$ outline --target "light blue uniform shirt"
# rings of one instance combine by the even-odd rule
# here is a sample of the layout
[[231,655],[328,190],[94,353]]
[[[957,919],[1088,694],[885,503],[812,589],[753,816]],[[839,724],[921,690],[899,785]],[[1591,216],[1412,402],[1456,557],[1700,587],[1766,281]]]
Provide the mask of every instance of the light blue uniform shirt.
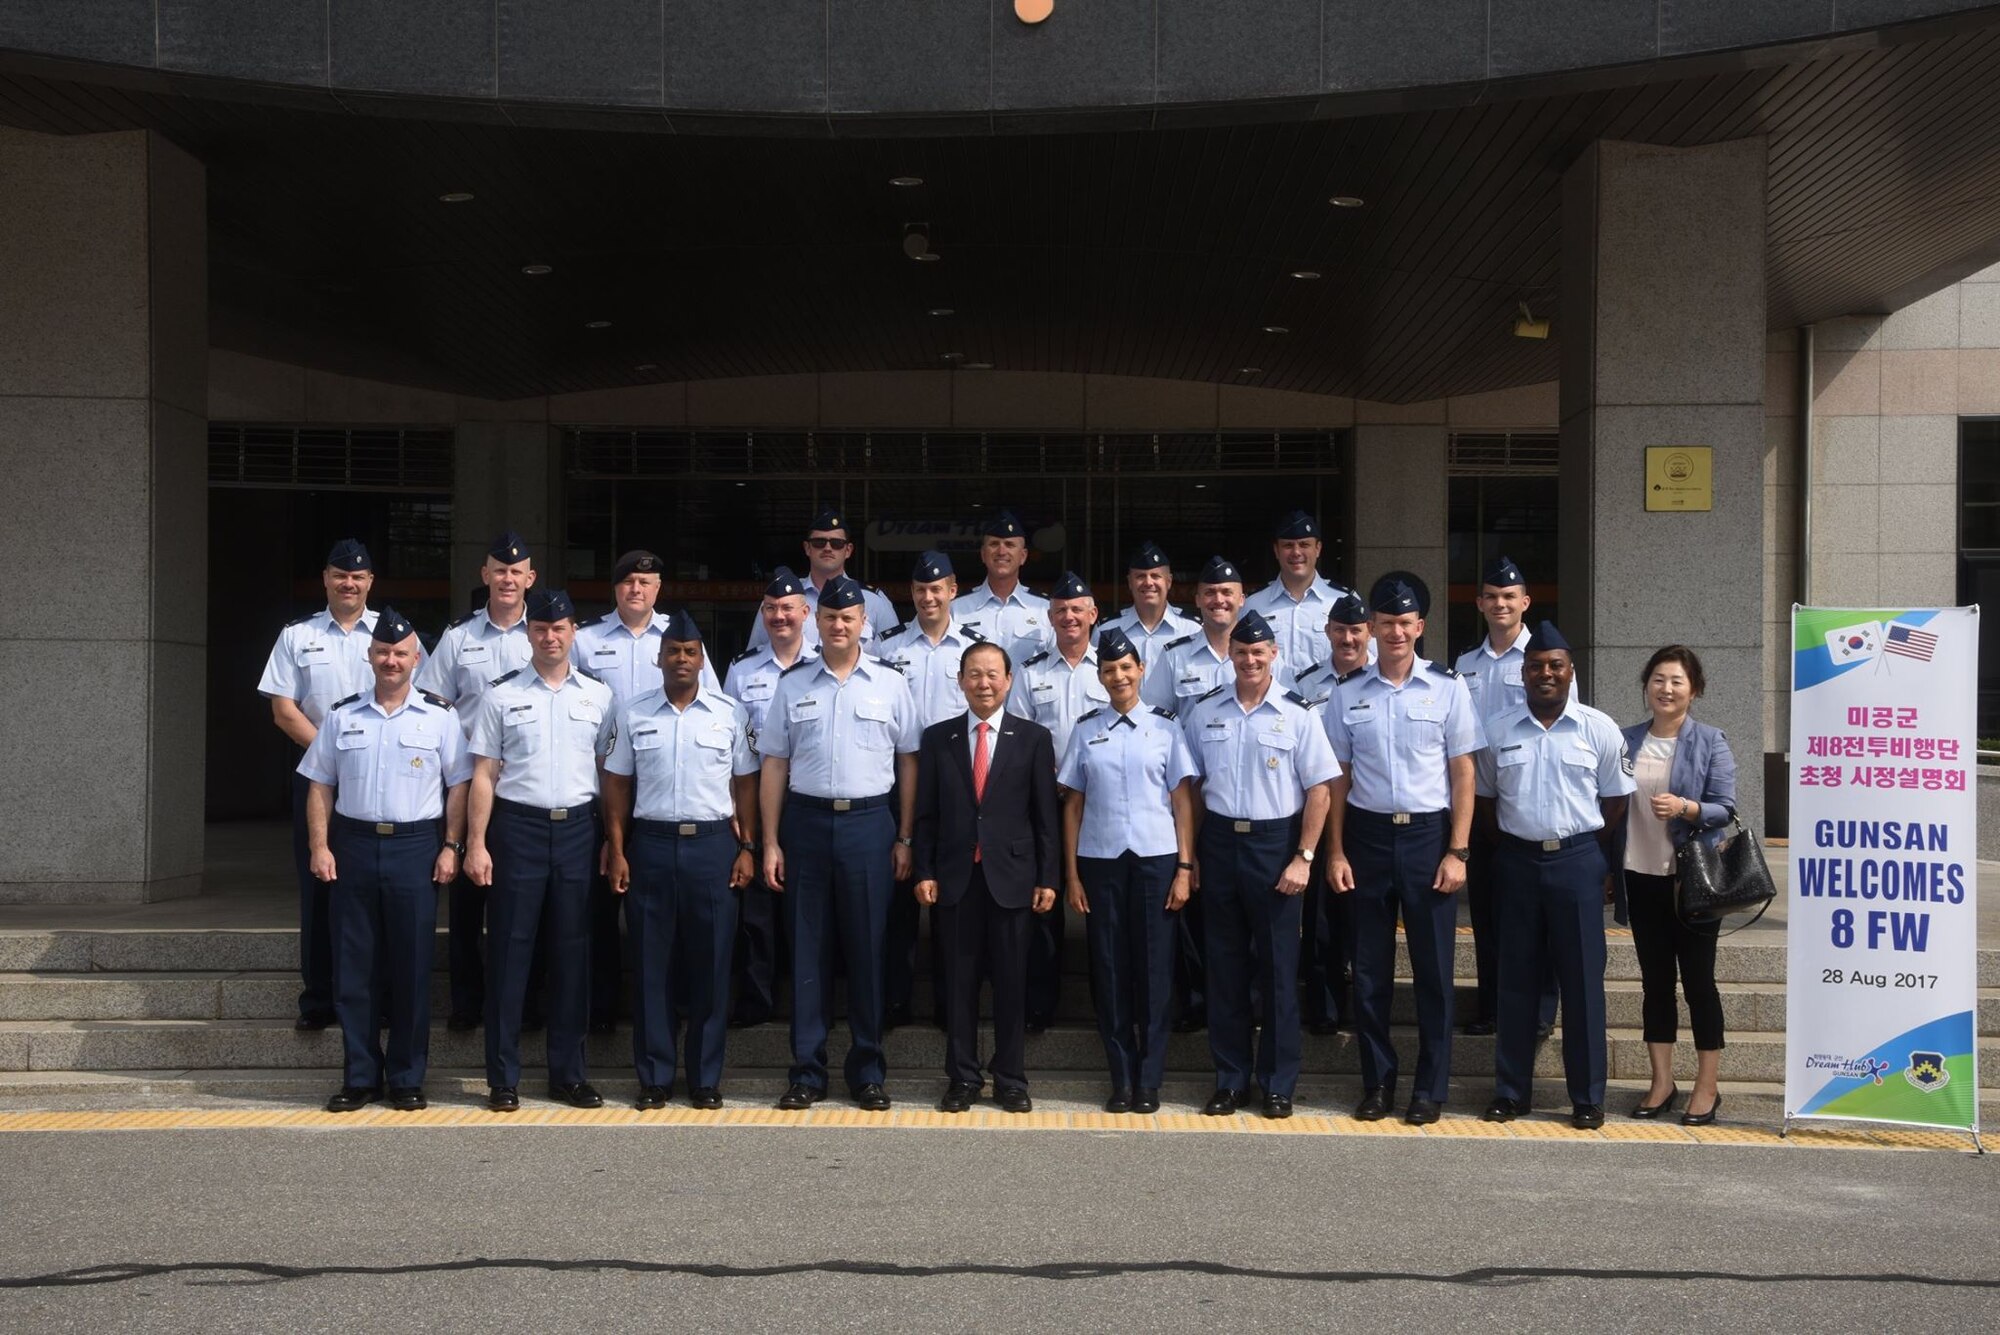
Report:
[[1058,650],[1051,648],[1016,666],[1007,706],[1015,714],[1031,718],[1050,731],[1058,759],[1065,755],[1075,721],[1089,710],[1109,707],[1109,693],[1099,679],[1097,652],[1089,648],[1074,669]]
[[[864,644],[898,624],[900,619],[890,599],[878,589],[869,585],[863,585],[864,629],[861,639]],[[804,577],[803,595],[806,605],[806,618],[803,628],[803,639],[808,646],[816,648],[820,642],[816,618],[818,588],[809,578]],[[769,644],[769,636],[760,616],[756,616],[747,643],[752,649]]]
[[[615,705],[618,709],[651,690],[663,690],[663,673],[657,664],[667,615],[656,612],[638,635],[627,629],[615,610],[580,624],[573,640],[571,662],[590,671],[612,690]],[[723,687],[705,655],[698,687],[720,693]]]
[[1208,812],[1238,820],[1270,820],[1292,816],[1303,809],[1305,790],[1338,777],[1342,771],[1321,725],[1304,703],[1274,684],[1262,701],[1246,712],[1238,700],[1232,684],[1197,702],[1182,722],[1202,783],[1202,801]]
[[436,652],[425,662],[415,678],[415,685],[454,702],[461,725],[470,731],[477,719],[480,700],[496,679],[528,665],[532,658],[525,615],[505,631],[495,626],[484,609],[450,624],[440,638]]
[[1049,600],[1029,591],[1024,584],[1019,584],[1003,601],[993,593],[988,582],[983,582],[972,591],[953,600],[950,610],[955,623],[1003,646],[1016,665],[1054,643],[1049,614]]
[[894,628],[870,642],[863,651],[902,673],[917,707],[920,726],[925,727],[965,713],[967,705],[957,677],[964,651],[984,638],[962,627],[952,618],[937,642],[933,643],[915,621]]
[[1351,591],[1331,581],[1316,577],[1301,597],[1294,598],[1284,586],[1282,579],[1274,580],[1246,599],[1243,611],[1257,610],[1271,626],[1283,660],[1294,677],[1309,667],[1330,660],[1332,649],[1324,631],[1333,604]]
[[1637,787],[1627,768],[1623,734],[1613,720],[1600,711],[1571,701],[1550,729],[1542,728],[1525,706],[1498,716],[1487,728],[1487,746],[1476,758],[1476,790],[1479,796],[1495,798],[1498,824],[1504,832],[1532,841],[1561,839],[1603,828],[1599,799],[1632,794]]
[[1169,604],[1158,625],[1150,631],[1145,628],[1135,608],[1127,607],[1109,624],[1122,630],[1137,649],[1142,659],[1145,678],[1151,678],[1164,658],[1166,648],[1176,640],[1200,631],[1200,621]]
[[412,690],[403,705],[393,712],[383,711],[373,689],[356,698],[340,702],[330,713],[297,769],[309,780],[335,788],[335,812],[358,821],[405,823],[442,818],[445,788],[469,781],[473,765],[452,710]]
[[1335,755],[1350,777],[1349,803],[1362,809],[1380,814],[1437,812],[1449,809],[1451,802],[1448,760],[1483,748],[1485,733],[1461,680],[1423,660],[1417,660],[1401,688],[1390,685],[1373,665],[1365,668],[1338,685],[1320,715]]
[[616,739],[604,766],[607,772],[634,778],[634,819],[680,822],[727,820],[735,814],[730,780],[757,772],[758,760],[751,750],[749,716],[742,704],[704,686],[684,710],[673,707],[663,689],[642,694],[621,709]]
[[[1142,682],[1142,698],[1154,707],[1171,709],[1184,720],[1193,703],[1217,687],[1235,683],[1235,669],[1227,651],[1227,640],[1223,654],[1218,655],[1211,649],[1204,634],[1199,631],[1170,644],[1163,655],[1160,671],[1147,673]],[[1274,683],[1281,693],[1292,686],[1292,675],[1281,656],[1274,660],[1272,672]]]
[[1084,714],[1075,724],[1057,772],[1059,785],[1084,795],[1077,856],[1113,859],[1128,851],[1140,856],[1161,856],[1179,852],[1172,810],[1172,790],[1198,773],[1178,721],[1140,702],[1126,715],[1107,706]]
[[789,759],[789,790],[825,799],[851,799],[886,795],[895,779],[895,755],[916,753],[923,732],[909,687],[900,673],[862,653],[844,683],[826,668],[823,658],[799,664],[781,677],[758,738],[762,756]]
[[[1524,656],[1533,632],[1524,626],[1508,651],[1495,655],[1487,638],[1460,655],[1454,666],[1470,695],[1484,725],[1489,726],[1500,715],[1523,707],[1526,701],[1523,677]],[[1572,702],[1580,699],[1574,679],[1570,695]]]
[[552,809],[580,806],[598,795],[597,760],[611,750],[617,726],[609,687],[572,667],[559,688],[551,688],[531,666],[488,688],[481,698],[469,737],[471,754],[502,761],[495,797],[537,808]]
[[317,728],[335,702],[356,694],[373,691],[374,679],[367,655],[378,613],[365,607],[352,631],[342,631],[329,608],[284,626],[268,659],[257,689],[263,697],[290,699]]
[[[723,693],[743,704],[749,716],[752,748],[757,750],[759,737],[764,729],[767,711],[785,667],[779,663],[771,646],[767,643],[759,647],[749,649],[732,661],[728,669]],[[817,649],[805,644],[794,664],[817,657]]]

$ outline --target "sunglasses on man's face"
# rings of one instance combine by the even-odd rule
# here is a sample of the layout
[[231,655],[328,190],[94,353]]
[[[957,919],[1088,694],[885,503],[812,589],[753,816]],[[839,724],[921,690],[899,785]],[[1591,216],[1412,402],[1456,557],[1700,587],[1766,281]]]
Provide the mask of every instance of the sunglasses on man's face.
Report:
[[846,548],[851,545],[849,540],[842,538],[811,537],[806,540],[809,546],[816,550],[833,550]]

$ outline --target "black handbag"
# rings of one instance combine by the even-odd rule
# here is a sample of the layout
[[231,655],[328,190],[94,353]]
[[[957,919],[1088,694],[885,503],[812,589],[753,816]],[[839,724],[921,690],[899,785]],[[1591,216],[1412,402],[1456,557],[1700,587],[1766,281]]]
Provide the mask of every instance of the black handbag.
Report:
[[1676,849],[1675,908],[1680,919],[1691,926],[1720,925],[1728,917],[1755,912],[1742,926],[1748,926],[1762,916],[1777,892],[1757,838],[1732,814],[1731,826],[1713,846],[1697,835],[1685,841]]

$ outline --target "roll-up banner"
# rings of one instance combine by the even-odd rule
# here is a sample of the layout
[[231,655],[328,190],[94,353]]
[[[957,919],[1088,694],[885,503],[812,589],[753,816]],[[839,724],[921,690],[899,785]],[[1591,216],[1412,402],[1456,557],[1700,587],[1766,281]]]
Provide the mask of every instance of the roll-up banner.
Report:
[[1785,1118],[1840,1118],[1977,1132],[1976,711],[1978,608],[1860,610],[1795,607],[1791,732],[1790,859]]

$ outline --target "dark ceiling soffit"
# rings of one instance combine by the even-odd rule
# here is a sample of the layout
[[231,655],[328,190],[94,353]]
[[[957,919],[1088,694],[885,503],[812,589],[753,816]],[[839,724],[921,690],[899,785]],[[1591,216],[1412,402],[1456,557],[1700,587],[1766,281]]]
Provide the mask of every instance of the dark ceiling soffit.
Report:
[[1718,76],[1860,52],[1990,27],[2000,20],[2000,4],[1900,24],[1777,44],[1608,66],[1458,83],[1222,103],[1149,104],[995,111],[977,110],[914,115],[736,112],[493,98],[456,99],[296,84],[262,83],[0,49],[0,71],[53,80],[82,82],[159,94],[277,106],[317,112],[550,128],[656,133],[850,139],[1187,129],[1344,119],[1389,114],[1437,111],[1497,102],[1561,96],[1672,80]]

